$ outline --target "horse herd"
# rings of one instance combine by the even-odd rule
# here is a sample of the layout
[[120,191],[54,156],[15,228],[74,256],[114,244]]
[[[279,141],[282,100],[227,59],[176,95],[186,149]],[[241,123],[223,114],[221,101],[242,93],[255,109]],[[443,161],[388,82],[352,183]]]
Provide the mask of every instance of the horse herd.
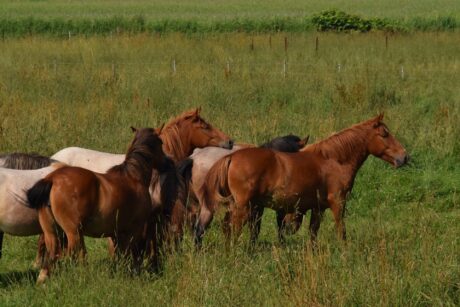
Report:
[[323,213],[327,208],[331,208],[339,236],[345,240],[344,214],[347,195],[351,192],[356,174],[369,155],[373,155],[397,167],[404,165],[409,157],[402,145],[391,135],[381,115],[350,127],[314,144],[307,144],[308,140],[292,135],[277,138],[259,147],[251,144],[234,144],[232,139],[200,117],[200,108],[182,114],[159,129],[146,128],[140,129],[133,128],[134,138],[126,154],[113,154],[75,147],[65,148],[49,158],[34,154],[13,153],[0,156],[0,257],[4,233],[19,236],[39,235],[36,265],[41,268],[37,282],[44,282],[49,276],[57,260],[64,256],[84,260],[86,252],[84,237],[109,237],[109,251],[113,258],[130,258],[132,271],[139,272],[146,258],[146,268],[151,271],[158,271],[167,248],[176,245],[181,239],[186,228],[193,230],[196,246],[200,247],[205,231],[211,222],[218,207],[226,208],[223,229],[228,240],[238,238],[244,225],[249,224],[251,243],[256,241],[260,230],[262,213],[266,207],[276,211],[279,241],[283,241],[285,232],[295,232],[300,226],[307,211],[311,209],[310,232],[314,248]]

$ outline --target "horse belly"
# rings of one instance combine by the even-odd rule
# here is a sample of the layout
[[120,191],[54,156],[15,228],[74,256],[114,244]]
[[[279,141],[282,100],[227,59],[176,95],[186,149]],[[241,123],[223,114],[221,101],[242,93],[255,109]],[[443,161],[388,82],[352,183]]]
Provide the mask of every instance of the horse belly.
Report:
[[38,219],[38,214],[36,210],[27,207],[18,203],[9,202],[0,206],[0,230],[11,235],[20,236],[29,236],[38,234],[42,232]]

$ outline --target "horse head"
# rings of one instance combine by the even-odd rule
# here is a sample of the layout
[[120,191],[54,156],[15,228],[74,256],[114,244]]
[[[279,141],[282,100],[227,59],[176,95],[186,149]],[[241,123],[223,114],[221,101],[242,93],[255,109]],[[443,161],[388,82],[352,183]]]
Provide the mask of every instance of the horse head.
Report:
[[383,113],[378,116],[370,120],[371,127],[370,138],[368,144],[368,149],[369,153],[391,164],[397,168],[407,163],[410,158],[405,149],[401,144],[390,132],[387,126],[382,122],[383,118]]

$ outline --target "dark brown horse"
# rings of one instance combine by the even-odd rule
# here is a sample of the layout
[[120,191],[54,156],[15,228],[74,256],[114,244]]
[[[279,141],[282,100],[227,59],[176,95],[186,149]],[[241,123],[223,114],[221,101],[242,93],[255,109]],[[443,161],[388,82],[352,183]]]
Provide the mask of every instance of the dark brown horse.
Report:
[[60,254],[56,226],[63,230],[67,238],[67,247],[66,254],[74,257],[78,256],[82,257],[85,253],[84,235],[94,237],[112,237],[115,241],[115,248],[123,255],[131,254],[134,270],[139,270],[145,245],[144,231],[152,210],[149,188],[153,168],[161,170],[164,166],[166,158],[162,150],[162,141],[152,128],[146,128],[138,130],[134,129],[135,136],[122,164],[113,167],[105,174],[96,173],[79,167],[63,167],[51,173],[27,191],[27,197],[31,207],[39,210],[39,221],[45,237],[47,255],[38,278],[38,282],[42,282],[47,278],[54,263]]
[[231,196],[235,202],[229,202],[230,206],[226,219],[226,232],[228,236],[232,233],[238,237],[244,224],[249,221],[252,242],[256,241],[260,230],[261,218],[265,207],[288,212],[298,212],[305,214],[307,210],[312,210],[310,225],[311,239],[314,244],[323,214],[326,208],[332,209],[339,237],[345,239],[345,231],[344,214],[347,194],[351,192],[356,174],[369,155],[373,155],[399,168],[409,160],[405,149],[390,133],[387,127],[382,121],[383,115],[374,118],[346,129],[324,140],[306,147],[297,153],[284,153],[258,148],[245,149],[223,158],[212,167],[207,176],[200,199],[201,210],[195,236],[196,243],[200,245],[205,230],[212,220],[217,203],[224,201]]

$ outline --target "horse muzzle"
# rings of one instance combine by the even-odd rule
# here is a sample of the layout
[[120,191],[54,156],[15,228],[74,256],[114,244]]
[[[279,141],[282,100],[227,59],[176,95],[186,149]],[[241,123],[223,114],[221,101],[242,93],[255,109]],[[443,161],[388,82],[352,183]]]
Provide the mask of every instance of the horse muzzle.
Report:
[[394,163],[395,167],[398,168],[406,164],[410,161],[410,156],[407,154],[403,154],[405,155],[395,158]]
[[230,140],[223,141],[219,143],[219,147],[231,150],[233,148],[234,142],[233,140],[229,139]]

